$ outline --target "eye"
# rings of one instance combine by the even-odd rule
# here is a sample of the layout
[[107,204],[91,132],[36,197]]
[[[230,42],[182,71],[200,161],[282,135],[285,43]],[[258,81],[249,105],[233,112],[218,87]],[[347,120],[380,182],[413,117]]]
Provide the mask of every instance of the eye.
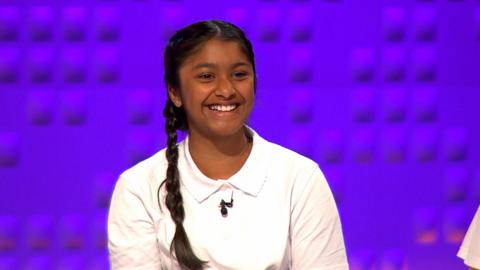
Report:
[[249,75],[248,72],[238,71],[236,72],[235,72],[231,75],[235,78],[240,79],[246,78]]
[[209,81],[213,79],[214,77],[214,75],[210,73],[204,73],[200,74],[197,76],[200,80],[205,81]]

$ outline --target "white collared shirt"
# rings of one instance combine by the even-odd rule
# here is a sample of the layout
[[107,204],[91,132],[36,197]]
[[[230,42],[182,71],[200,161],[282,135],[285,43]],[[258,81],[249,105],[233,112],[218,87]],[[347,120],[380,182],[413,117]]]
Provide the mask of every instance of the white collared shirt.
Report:
[[[195,253],[200,259],[208,261],[208,269],[296,269],[316,269],[343,270],[348,268],[340,221],[334,199],[324,176],[316,163],[287,149],[268,142],[253,131],[253,147],[245,164],[235,175],[225,180],[212,180],[202,174],[193,161],[188,150],[188,137],[179,144],[179,158],[178,165],[181,181],[181,190],[186,214],[184,226]],[[161,209],[158,205],[157,189],[165,178],[167,163],[164,149],[153,156],[124,172],[118,180],[112,198],[108,220],[108,241],[111,269],[181,269],[170,254],[170,244],[175,231],[175,226],[164,203],[165,189],[160,192]],[[233,193],[233,204],[226,217],[221,216],[219,204],[223,200],[229,203]]]
[[476,269],[480,269],[480,207],[476,210],[476,214],[466,234],[462,244],[457,255],[464,260],[465,264]]

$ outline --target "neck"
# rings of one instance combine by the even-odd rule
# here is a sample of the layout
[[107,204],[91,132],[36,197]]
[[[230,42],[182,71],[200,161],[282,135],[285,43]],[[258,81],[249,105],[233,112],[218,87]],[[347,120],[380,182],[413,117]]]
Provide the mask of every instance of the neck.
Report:
[[239,171],[247,159],[250,153],[252,145],[250,138],[246,135],[246,128],[242,128],[236,133],[230,136],[212,138],[204,136],[200,133],[192,132],[189,133],[189,141],[188,145],[190,154],[193,160],[202,173],[208,177],[215,180],[220,179],[228,179],[238,171]]

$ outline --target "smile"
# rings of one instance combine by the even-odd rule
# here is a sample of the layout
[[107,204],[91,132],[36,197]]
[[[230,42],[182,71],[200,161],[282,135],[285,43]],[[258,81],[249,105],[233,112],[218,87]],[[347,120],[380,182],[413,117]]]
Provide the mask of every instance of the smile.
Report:
[[225,105],[211,104],[213,105],[209,105],[208,107],[210,110],[224,112],[229,112],[235,110],[238,106],[238,104]]

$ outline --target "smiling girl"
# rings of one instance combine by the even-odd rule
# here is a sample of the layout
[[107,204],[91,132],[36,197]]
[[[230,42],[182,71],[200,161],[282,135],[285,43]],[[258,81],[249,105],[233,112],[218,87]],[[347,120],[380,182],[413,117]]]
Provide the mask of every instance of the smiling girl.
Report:
[[[334,199],[324,176],[316,163],[309,159],[264,139],[245,124],[253,108],[256,86],[256,73],[252,45],[239,28],[227,22],[214,20],[195,23],[177,32],[170,40],[165,50],[164,57],[167,98],[164,114],[166,119],[167,147],[153,156],[122,173],[113,192],[108,221],[108,243],[111,269],[325,269],[348,269],[340,221]],[[186,138],[177,144],[177,130],[188,131]]]

